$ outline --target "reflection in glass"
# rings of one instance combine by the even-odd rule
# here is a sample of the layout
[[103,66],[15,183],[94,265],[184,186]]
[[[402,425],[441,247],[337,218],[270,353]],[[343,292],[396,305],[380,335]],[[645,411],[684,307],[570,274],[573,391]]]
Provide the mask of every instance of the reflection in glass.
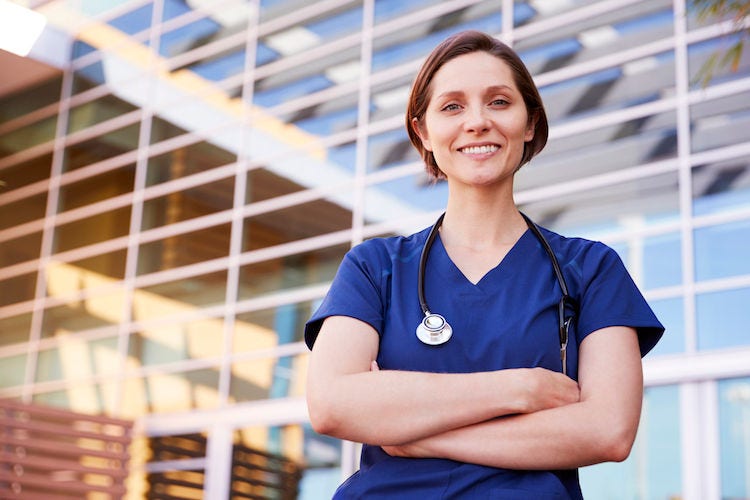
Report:
[[232,366],[232,379],[230,389],[230,397],[236,402],[293,397],[303,397],[305,393],[305,381],[303,377],[306,372],[305,368],[308,361],[308,353],[306,352],[296,356],[266,357],[256,358],[246,361],[235,361]]
[[105,253],[103,253],[68,263],[71,267],[87,274],[90,278],[87,280],[79,279],[79,284],[83,285],[87,283],[91,283],[112,284],[119,280],[124,278],[126,261],[127,250],[123,249]]
[[0,153],[3,157],[11,155],[54,140],[56,129],[57,115],[42,119],[29,125],[22,126],[0,134]]
[[232,177],[213,182],[204,184],[184,190],[173,192],[161,197],[151,199],[144,201],[142,230],[150,229],[179,222],[225,210],[231,209],[233,204],[234,188],[234,178]]
[[693,190],[693,210],[696,215],[703,215],[727,212],[739,209],[750,207],[750,157],[745,156],[716,163],[696,166],[693,170],[692,186]]
[[690,107],[691,121],[691,148],[693,152],[698,152],[742,143],[750,141],[750,100],[747,92],[741,92],[734,95],[695,104]]
[[351,246],[347,243],[302,253],[245,265],[240,268],[239,299],[253,298],[263,294],[309,285],[323,283],[332,280],[344,255]]
[[63,167],[64,171],[70,171],[127,153],[136,149],[138,145],[139,121],[122,128],[108,132],[89,140],[67,145],[64,152]]
[[[289,56],[360,31],[362,26],[362,11],[361,2],[350,2],[340,8],[330,10],[319,15],[305,20],[290,27],[263,37],[259,40],[264,45],[282,56]],[[260,21],[264,22],[299,10],[299,5],[292,2],[279,2],[272,0],[260,0]]]
[[51,79],[27,86],[17,91],[12,91],[0,96],[0,125],[31,112],[56,103],[60,97],[62,78],[61,76],[56,76]]
[[[22,262],[24,262],[38,258],[40,254],[42,238],[42,232],[38,232],[12,239],[0,242],[0,267],[8,266]],[[25,203],[19,203],[0,208],[0,212],[14,208],[18,205],[25,207]]]
[[162,323],[152,327],[144,327],[130,336],[128,345],[129,357],[129,366],[149,366],[166,364],[193,359],[220,357],[223,351],[223,318],[206,318],[193,321]]
[[68,382],[65,389],[34,394],[32,402],[39,405],[58,407],[62,409],[88,414],[101,414],[113,411],[115,397],[114,384],[110,380],[101,383],[87,382]]
[[680,353],[685,351],[685,326],[683,299],[679,297],[666,299],[656,300],[649,300],[649,304],[652,308],[657,317],[665,327],[666,331],[655,347],[648,355],[649,357],[670,354]]
[[663,499],[678,498],[682,497],[681,460],[680,417],[679,387],[675,386],[645,388],[641,419],[636,441],[628,459],[621,463],[604,463],[580,469],[581,484],[584,498],[605,498],[609,500],[646,499]]
[[169,413],[202,409],[212,409],[217,407],[219,403],[218,390],[219,375],[220,371],[218,367],[183,372],[169,373],[154,372],[137,381],[137,385],[131,385],[131,390],[135,387],[140,386],[140,391],[131,392],[129,398],[139,397],[145,406],[145,413]]
[[230,233],[230,223],[211,227],[187,233],[169,236],[164,239],[142,244],[139,251],[138,260],[138,274],[145,274],[179,267],[228,256],[229,251]]
[[[0,229],[4,229],[44,218],[46,212],[47,196],[46,191],[39,194],[30,196],[11,203],[0,205]],[[38,255],[38,245],[32,249],[31,253],[27,253],[23,260],[28,260],[28,258]],[[0,255],[6,253],[0,248]],[[29,238],[27,237],[18,238],[20,239]],[[1,246],[7,244],[3,242]],[[18,257],[23,257],[19,254]]]
[[[216,1],[215,11],[208,16],[199,18],[191,17],[190,21],[181,19],[171,22],[161,35],[159,45],[159,51],[162,56],[169,58],[181,55],[204,46],[214,44],[218,50],[212,55],[198,59],[180,67],[179,69],[187,69],[202,77],[212,81],[220,81],[243,72],[246,58],[245,48],[246,44],[245,31],[249,18],[249,3],[234,2],[235,5],[220,5]],[[166,11],[167,16],[175,13]],[[171,3],[172,8],[177,4]]]
[[714,226],[703,227],[694,229],[695,261],[695,274],[698,281],[728,277],[746,274],[750,274],[750,262],[748,258],[748,243],[750,239],[750,220],[743,220]]
[[147,185],[153,185],[183,177],[192,174],[229,164],[236,161],[236,154],[215,145],[207,141],[202,141],[182,147],[150,158],[148,164]]
[[55,227],[54,244],[55,252],[61,252],[127,235],[129,231],[131,205],[125,207],[94,215]]
[[255,168],[247,171],[246,184],[246,190],[245,203],[247,204],[265,200],[304,190],[306,186],[303,186],[282,175],[278,175],[265,168]]
[[109,171],[93,177],[89,177],[74,183],[62,185],[60,189],[58,211],[63,212],[131,192],[133,188],[135,172],[135,164],[128,164],[117,169]]
[[[600,232],[624,231],[646,227],[679,216],[679,203],[676,172],[638,179],[615,185],[599,187],[586,191],[521,204],[521,209],[537,223],[564,234],[601,239]],[[523,169],[519,175],[524,176]]]
[[697,294],[696,299],[696,319],[697,343],[700,350],[720,349],[750,345],[750,337],[747,333],[747,326],[750,322],[750,310],[748,306],[750,302],[750,288],[742,288]]
[[721,499],[750,498],[750,378],[738,378],[718,381],[719,427],[721,486]]
[[445,209],[447,201],[447,183],[442,181],[433,184],[426,174],[421,170],[417,173],[384,182],[368,185],[365,192],[365,223],[370,224],[392,221],[396,221],[412,217],[420,213]]
[[221,304],[225,301],[225,295],[227,274],[225,270],[212,273],[205,274],[136,289],[133,297],[132,316],[134,321],[147,320],[168,316],[193,313],[201,308]]
[[351,227],[351,196],[347,193],[342,193],[339,200],[318,200],[252,216],[244,220],[243,243],[243,251],[254,250],[331,233],[345,230]]
[[[71,133],[85,129],[97,124],[129,113],[138,110],[136,106],[112,94],[107,95],[80,105],[75,107],[70,110],[67,133]],[[137,115],[133,118],[137,121]],[[135,135],[137,139],[137,131]]]
[[151,119],[151,131],[150,144],[155,144],[164,140],[176,137],[186,133],[188,131],[174,124],[169,121],[158,116],[153,116]]
[[[3,332],[0,336],[0,346],[10,345],[23,342],[28,342],[30,334],[32,317],[31,313],[25,313],[14,316],[0,318],[0,332]],[[0,282],[0,288],[5,286],[6,282]],[[0,361],[0,368],[4,364]],[[8,305],[3,303],[0,305]]]
[[677,285],[682,282],[682,261],[679,257],[681,253],[681,233],[670,233],[646,238],[643,242],[643,275],[639,285],[646,289]]
[[[6,183],[2,188],[2,192],[8,192],[21,187],[49,178],[51,172],[52,158],[52,153],[47,153],[42,155],[6,168],[2,169],[2,180]],[[0,150],[0,158],[10,154]],[[0,217],[2,217],[3,210],[0,210]]]
[[[37,275],[36,271],[0,281],[0,290],[3,290],[0,294],[0,307],[12,304],[33,300],[35,294],[35,290]],[[5,330],[0,327],[0,344],[8,340],[3,337],[11,334],[11,330]],[[4,253],[3,245],[0,245],[0,256]]]
[[[596,16],[590,16],[562,26],[555,26],[554,31],[544,30],[537,35],[519,40],[515,47],[533,75],[603,57],[672,36],[674,23],[671,2],[667,0],[647,0],[639,2],[637,10],[627,5]],[[515,3],[515,24],[540,20],[563,11],[582,7],[586,2],[534,2],[530,5]],[[650,94],[649,88],[658,81],[668,82],[659,69],[620,81],[621,86],[644,86],[643,94]],[[602,79],[592,80],[591,99],[598,99],[614,88],[615,82],[604,74]],[[655,69],[656,61],[650,60],[651,70]],[[655,83],[648,82],[650,75],[654,77]],[[671,68],[664,67],[667,73],[672,72]],[[577,97],[586,98],[581,92]],[[618,75],[616,70],[611,76]]]
[[[77,381],[101,375],[112,375],[118,372],[119,366],[117,350],[117,337],[92,340],[88,340],[72,337],[60,338],[56,348],[46,349],[39,352],[37,362],[36,382],[41,382],[57,380],[66,380]],[[79,387],[77,391],[74,387],[69,388],[68,393],[69,398],[81,398],[78,402],[83,402],[87,398],[96,397],[96,391],[90,392],[92,388],[87,386]],[[78,406],[74,400],[73,408]]]
[[[340,441],[316,434],[308,425],[294,425],[262,427],[261,426],[238,429],[235,433],[233,470],[237,470],[237,480],[232,482],[233,489],[258,498],[295,498],[312,500],[322,498],[330,498],[340,482],[341,445]],[[257,466],[261,466],[268,471],[268,478],[277,478],[272,481],[246,483],[246,480],[259,474],[254,470]],[[286,488],[286,493],[279,493],[280,488]],[[269,488],[270,484],[279,485],[275,488]]]
[[[43,311],[42,328],[42,338],[69,336],[69,334],[87,330],[108,328],[114,334],[117,330],[118,324],[124,320],[124,294],[122,290],[115,292],[104,292],[100,294],[94,294],[83,300],[67,304],[49,307]],[[58,279],[63,274],[67,275],[76,274],[71,272],[61,273],[55,271],[54,276],[49,279],[48,293],[49,297],[60,297],[64,295],[66,285],[73,285],[69,287],[86,286],[76,283],[64,283]],[[75,276],[65,276],[71,280]]]
[[422,162],[419,154],[409,140],[407,133],[404,127],[399,128],[382,133],[373,135],[368,138],[368,170],[372,171],[377,170],[385,169],[411,162]]
[[599,126],[594,129],[550,140],[543,151],[521,170],[516,177],[516,184],[519,189],[525,189],[552,185],[558,182],[567,182],[599,174],[609,173],[670,158],[676,158],[677,147],[676,114],[671,111],[612,125]]
[[21,385],[24,383],[24,379],[27,356],[26,354],[1,358],[0,359],[0,388],[8,388]]
[[279,345],[302,341],[304,326],[315,308],[315,303],[309,301],[295,304],[283,304],[273,308],[237,314],[233,334],[233,352],[238,353],[275,347]]
[[[750,75],[750,54],[745,50],[739,60],[736,70],[729,64],[717,64],[712,67],[710,61],[712,57],[722,58],[733,45],[740,43],[742,35],[735,33],[696,43],[688,46],[688,57],[689,79],[693,89],[699,89],[745,78]],[[709,79],[705,78],[708,73]]]

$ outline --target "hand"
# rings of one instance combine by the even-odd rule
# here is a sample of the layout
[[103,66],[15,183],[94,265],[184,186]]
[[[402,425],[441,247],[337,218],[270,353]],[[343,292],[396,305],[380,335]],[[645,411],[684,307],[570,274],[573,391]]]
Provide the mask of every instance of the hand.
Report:
[[520,373],[520,389],[524,403],[522,406],[522,413],[530,413],[575,403],[580,400],[580,388],[576,382],[561,373],[542,368],[523,369]]

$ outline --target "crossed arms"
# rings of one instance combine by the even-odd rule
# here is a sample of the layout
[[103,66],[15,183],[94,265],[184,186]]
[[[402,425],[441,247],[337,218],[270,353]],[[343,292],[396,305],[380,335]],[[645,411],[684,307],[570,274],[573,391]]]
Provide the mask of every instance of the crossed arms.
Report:
[[311,354],[308,377],[307,400],[312,425],[317,432],[348,440],[382,446],[387,453],[395,456],[445,458],[466,462],[512,469],[566,469],[607,461],[621,461],[627,457],[634,441],[640,415],[643,385],[640,353],[635,330],[625,327],[610,327],[590,333],[579,346],[579,384],[561,374],[541,368],[503,370],[462,374],[452,374],[380,370],[374,364],[378,351],[378,335],[370,325],[350,317],[334,316],[325,320]]

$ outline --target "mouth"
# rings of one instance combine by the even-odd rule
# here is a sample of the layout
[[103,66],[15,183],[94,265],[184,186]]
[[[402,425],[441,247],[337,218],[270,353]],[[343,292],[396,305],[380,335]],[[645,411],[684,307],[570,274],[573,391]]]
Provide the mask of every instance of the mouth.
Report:
[[470,146],[459,148],[459,152],[467,154],[484,154],[493,153],[500,149],[498,145],[487,144],[489,145]]

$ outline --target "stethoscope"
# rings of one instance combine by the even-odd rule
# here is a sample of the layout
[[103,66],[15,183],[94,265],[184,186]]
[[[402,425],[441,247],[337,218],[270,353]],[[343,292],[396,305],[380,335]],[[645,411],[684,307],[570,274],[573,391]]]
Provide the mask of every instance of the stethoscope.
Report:
[[[424,317],[416,329],[416,334],[420,341],[428,345],[440,345],[446,343],[451,337],[453,333],[452,328],[443,316],[430,311],[424,295],[424,276],[429,252],[443,220],[445,212],[437,220],[431,229],[422,250],[419,264],[418,277],[418,295],[420,304]],[[560,354],[563,374],[567,374],[566,361],[567,354],[568,332],[575,314],[568,315],[566,309],[576,311],[576,302],[568,293],[567,285],[557,259],[549,244],[533,221],[521,212],[521,214],[529,228],[544,248],[551,262],[562,293],[558,306]]]

